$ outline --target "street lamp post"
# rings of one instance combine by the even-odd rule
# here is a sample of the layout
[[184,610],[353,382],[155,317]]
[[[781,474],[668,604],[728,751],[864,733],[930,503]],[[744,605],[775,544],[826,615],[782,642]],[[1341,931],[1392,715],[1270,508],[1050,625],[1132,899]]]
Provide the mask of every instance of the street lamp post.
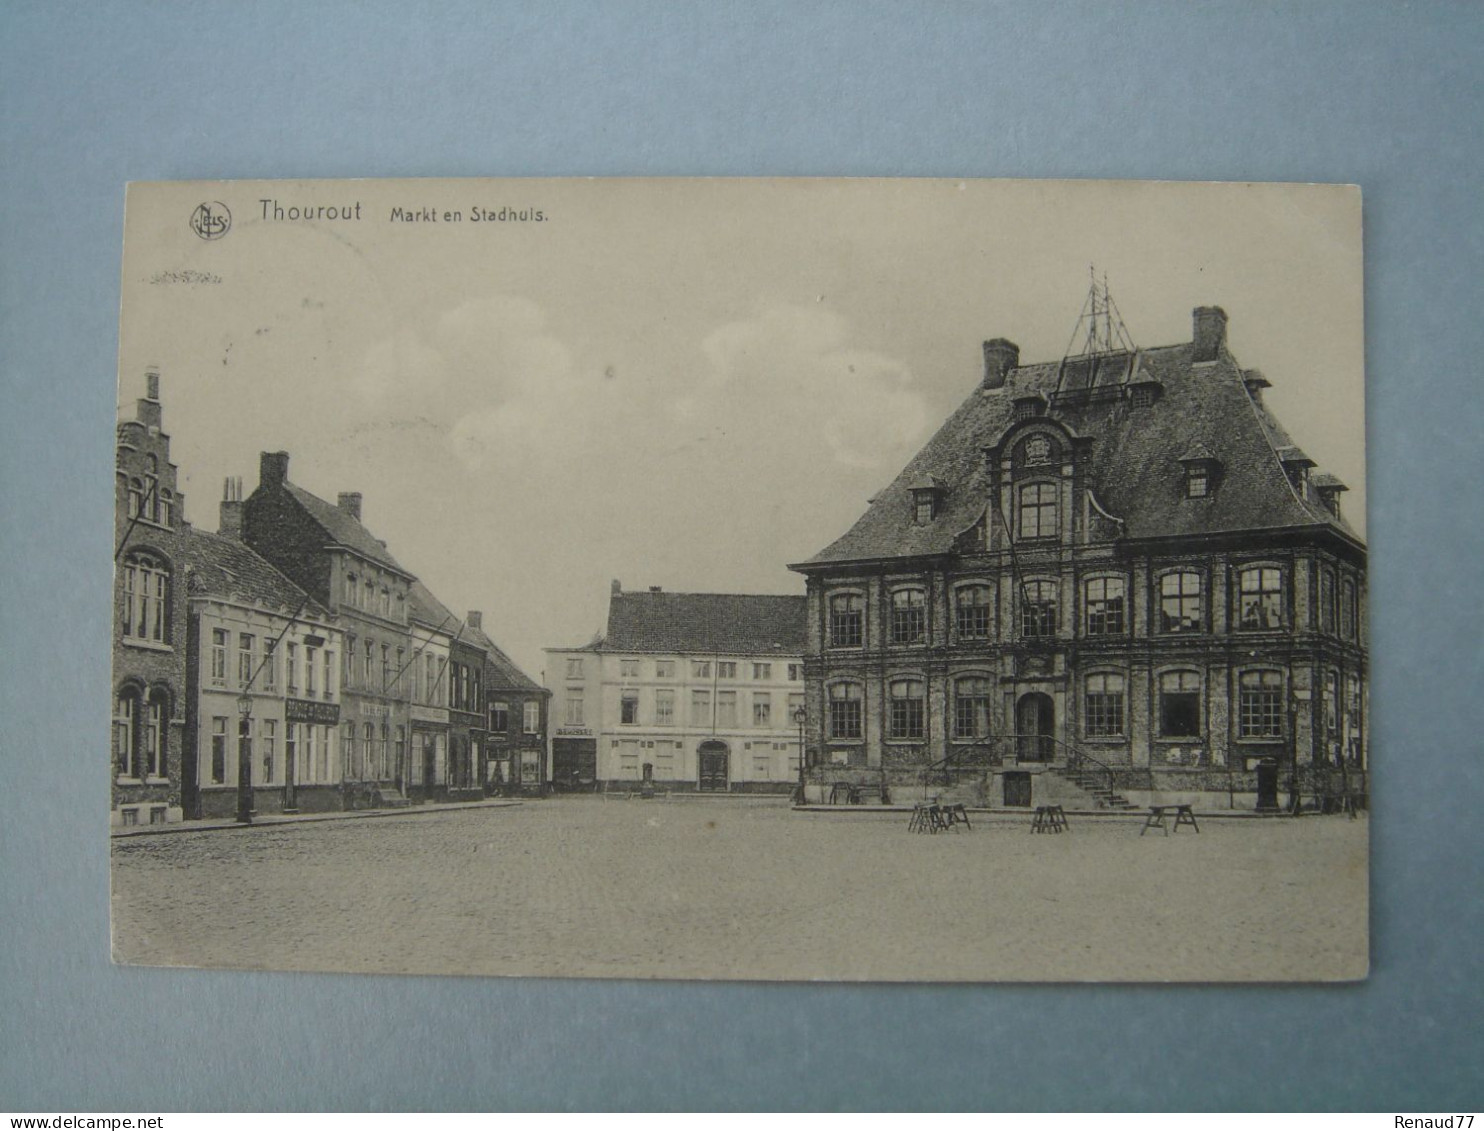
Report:
[[799,777],[798,787],[800,804],[804,804],[806,800],[805,787],[805,752],[806,754],[804,729],[807,716],[805,707],[801,705],[794,713],[794,719],[799,729],[799,750],[798,755]]
[[253,808],[251,718],[253,701],[251,696],[245,693],[237,699],[239,718],[238,779],[237,784],[237,822],[251,825]]

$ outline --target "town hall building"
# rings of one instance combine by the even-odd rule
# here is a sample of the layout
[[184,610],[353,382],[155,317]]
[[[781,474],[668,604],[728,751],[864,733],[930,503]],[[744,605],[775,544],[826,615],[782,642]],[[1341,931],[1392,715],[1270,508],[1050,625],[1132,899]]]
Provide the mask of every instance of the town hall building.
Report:
[[1296,794],[1363,790],[1366,761],[1366,548],[1341,513],[1342,482],[1316,468],[1263,403],[1264,375],[1242,368],[1227,348],[1227,316],[1219,307],[1199,307],[1188,342],[1143,350],[1108,335],[1098,347],[1051,362],[1021,364],[1018,346],[1002,338],[984,343],[984,374],[968,398],[846,534],[794,568],[807,578],[806,687],[812,774],[896,786],[975,782],[988,805],[1027,805],[1084,791],[1086,801],[1144,802],[1178,793],[1211,805],[1273,809]]

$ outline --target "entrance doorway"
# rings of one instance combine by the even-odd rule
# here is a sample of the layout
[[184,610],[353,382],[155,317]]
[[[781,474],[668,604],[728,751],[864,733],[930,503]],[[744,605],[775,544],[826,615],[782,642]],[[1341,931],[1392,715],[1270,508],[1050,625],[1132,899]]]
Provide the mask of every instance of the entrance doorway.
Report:
[[1256,764],[1257,794],[1257,802],[1256,807],[1259,812],[1276,812],[1278,808],[1278,764],[1275,758],[1263,758]]
[[1051,763],[1054,750],[1055,707],[1051,696],[1040,692],[1032,692],[1024,695],[1018,700],[1016,715],[1016,756],[1018,762]]
[[698,750],[699,760],[698,788],[703,791],[727,791],[729,787],[728,747],[725,743],[713,740],[702,743]]

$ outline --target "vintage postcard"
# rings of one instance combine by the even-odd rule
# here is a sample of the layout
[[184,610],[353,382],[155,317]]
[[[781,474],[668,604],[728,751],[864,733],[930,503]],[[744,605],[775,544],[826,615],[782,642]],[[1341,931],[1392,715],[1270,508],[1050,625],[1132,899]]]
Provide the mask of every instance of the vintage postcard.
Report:
[[1368,974],[1368,740],[1361,201],[1350,186],[916,180],[561,180],[134,183],[127,191],[117,429],[110,824],[113,952],[118,963],[276,970],[683,979],[907,981],[1337,981]]

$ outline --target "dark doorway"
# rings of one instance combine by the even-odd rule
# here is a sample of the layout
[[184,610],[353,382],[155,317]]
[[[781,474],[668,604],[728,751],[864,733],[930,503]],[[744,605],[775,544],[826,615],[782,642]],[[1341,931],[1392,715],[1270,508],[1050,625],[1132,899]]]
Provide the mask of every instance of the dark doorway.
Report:
[[1046,693],[1033,692],[1023,695],[1018,703],[1016,715],[1017,751],[1017,762],[1046,763],[1052,761],[1054,746],[1052,737],[1055,723],[1055,712],[1053,700]]
[[1003,775],[1003,802],[1005,806],[1030,807],[1032,798],[1032,775],[1024,772],[1008,772]]
[[703,791],[727,791],[729,786],[728,748],[725,744],[717,741],[709,741],[701,744],[698,752],[699,760],[698,788]]
[[1278,808],[1278,762],[1272,758],[1263,758],[1256,765],[1257,785],[1257,811],[1276,812]]

